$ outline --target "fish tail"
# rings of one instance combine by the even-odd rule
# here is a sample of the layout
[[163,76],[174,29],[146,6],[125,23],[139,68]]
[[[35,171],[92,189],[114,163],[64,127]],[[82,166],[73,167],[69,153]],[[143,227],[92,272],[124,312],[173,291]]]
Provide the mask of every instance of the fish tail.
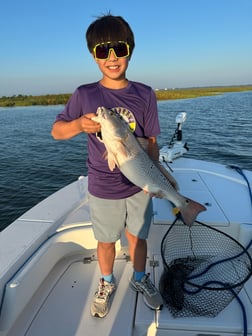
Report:
[[179,208],[182,219],[185,225],[192,226],[197,217],[199,213],[207,210],[206,207],[199,203],[193,200],[187,198],[181,208]]

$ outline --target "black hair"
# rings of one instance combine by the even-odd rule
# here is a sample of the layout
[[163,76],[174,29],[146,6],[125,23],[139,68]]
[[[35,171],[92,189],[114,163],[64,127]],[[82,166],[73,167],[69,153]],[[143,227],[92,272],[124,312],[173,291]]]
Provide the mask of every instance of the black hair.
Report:
[[134,39],[134,35],[128,23],[120,16],[115,16],[108,14],[97,18],[93,23],[91,23],[86,32],[86,39],[88,48],[91,54],[95,45],[102,42],[115,41],[124,41],[128,43],[130,47],[130,55],[132,54],[135,44]]

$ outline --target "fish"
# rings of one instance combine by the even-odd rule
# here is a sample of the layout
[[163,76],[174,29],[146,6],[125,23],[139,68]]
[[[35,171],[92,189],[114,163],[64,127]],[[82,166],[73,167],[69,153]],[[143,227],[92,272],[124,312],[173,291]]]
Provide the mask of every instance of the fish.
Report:
[[108,167],[112,172],[117,166],[125,177],[135,185],[151,195],[155,195],[160,198],[165,198],[173,204],[174,208],[174,214],[180,216],[185,225],[192,226],[199,213],[206,210],[205,206],[197,202],[182,195],[176,190],[143,148],[125,120],[115,109],[108,109],[104,107],[98,107],[96,116],[91,119],[101,124],[101,137],[106,149],[106,158],[108,162]]

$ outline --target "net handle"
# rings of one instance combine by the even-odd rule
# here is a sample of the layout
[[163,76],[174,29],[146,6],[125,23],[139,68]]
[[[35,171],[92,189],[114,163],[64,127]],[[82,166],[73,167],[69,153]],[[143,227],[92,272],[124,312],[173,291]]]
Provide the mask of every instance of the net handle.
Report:
[[178,219],[177,216],[171,225],[166,232],[162,239],[161,244],[161,256],[164,267],[166,270],[170,270],[170,268],[166,262],[164,254],[164,243],[168,234],[175,224],[177,221]]

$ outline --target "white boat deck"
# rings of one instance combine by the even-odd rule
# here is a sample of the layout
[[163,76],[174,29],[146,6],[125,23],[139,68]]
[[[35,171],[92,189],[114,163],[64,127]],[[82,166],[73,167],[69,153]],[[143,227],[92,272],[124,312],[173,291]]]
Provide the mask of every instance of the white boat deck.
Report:
[[[15,326],[10,332],[10,336],[52,336],[56,335],[67,336],[78,336],[109,335],[113,336],[140,335],[170,335],[174,336],[195,335],[226,335],[230,336],[243,335],[243,319],[242,312],[237,300],[233,300],[231,304],[215,318],[204,317],[184,318],[173,318],[166,305],[161,311],[155,312],[146,307],[141,294],[135,293],[129,286],[129,278],[132,273],[132,264],[125,258],[118,258],[115,263],[115,275],[118,287],[114,295],[110,312],[105,319],[93,318],[90,313],[90,303],[96,288],[100,273],[97,261],[95,260],[84,262],[81,255],[67,258],[59,263],[45,280],[24,311]],[[251,312],[252,296],[252,278],[246,284],[239,296],[242,301],[247,312]],[[156,267],[147,267],[158,287],[159,280],[162,273],[162,263],[160,255],[155,255],[154,260],[160,264]],[[247,314],[249,333],[252,334],[252,314]]]
[[[90,336],[95,334],[106,335],[131,335],[132,328],[134,320],[134,310],[137,295],[128,287],[128,279],[131,273],[131,265],[124,260],[117,260],[115,264],[115,275],[117,279],[118,285],[117,291],[113,298],[113,304],[109,315],[104,319],[93,318],[90,313],[90,303],[97,286],[97,281],[100,275],[99,268],[96,261],[85,264],[80,256],[76,259],[73,257],[60,263],[39,290],[37,294],[32,300],[20,320],[20,324],[17,323],[15,329],[11,331],[11,336],[18,336],[22,335],[31,336],[47,336],[60,335],[64,336],[77,335],[85,335]],[[26,316],[28,324],[23,331],[23,321]],[[30,319],[33,313],[33,320]],[[40,301],[42,297],[44,302]],[[59,278],[57,274],[61,274]]]
[[[103,319],[90,317],[90,304],[97,285],[100,273],[95,253],[96,244],[92,232],[85,193],[85,180],[81,180],[52,196],[24,215],[0,235],[1,250],[1,269],[5,271],[0,277],[0,300],[1,304],[0,327],[0,336],[87,336],[91,335],[114,336],[155,336],[243,336],[243,321],[242,312],[237,300],[233,300],[217,317],[173,318],[166,306],[158,312],[148,309],[145,305],[141,294],[135,293],[129,286],[129,279],[132,273],[132,265],[128,258],[126,243],[123,237],[118,248],[114,271],[118,287],[114,295],[110,313]],[[181,193],[206,205],[209,210],[199,215],[199,220],[217,227],[231,235],[245,245],[252,239],[252,210],[245,182],[237,173],[231,171],[228,177],[225,167],[204,162],[196,169],[194,160],[186,160],[182,158],[171,165],[174,170],[174,176],[178,179]],[[174,218],[170,211],[170,204],[164,200],[154,200],[155,214],[148,241],[148,260],[147,269],[157,287],[163,270],[160,252],[161,240]],[[252,336],[252,277],[239,294],[247,313],[248,335]],[[8,238],[18,229],[20,235],[15,237],[10,246]],[[8,251],[9,259],[4,261],[2,251]],[[66,204],[62,208],[62,199],[66,199]],[[252,183],[252,173],[248,176]]]

